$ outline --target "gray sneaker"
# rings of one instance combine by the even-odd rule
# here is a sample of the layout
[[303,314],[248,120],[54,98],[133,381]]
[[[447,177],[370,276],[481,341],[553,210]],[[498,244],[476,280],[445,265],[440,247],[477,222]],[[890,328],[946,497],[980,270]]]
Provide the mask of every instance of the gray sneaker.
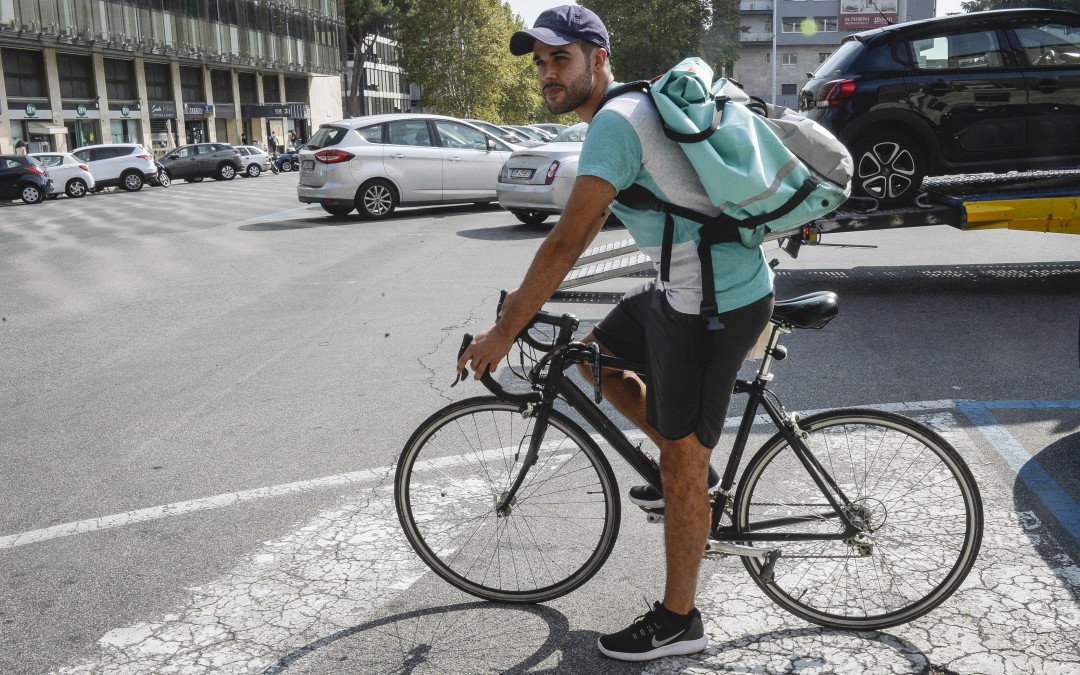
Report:
[[651,610],[639,617],[628,627],[618,632],[603,636],[598,639],[598,647],[602,654],[611,658],[626,661],[644,661],[669,656],[694,654],[703,650],[708,646],[708,637],[704,633],[700,612],[696,608],[686,617],[669,612],[660,602],[655,602]]

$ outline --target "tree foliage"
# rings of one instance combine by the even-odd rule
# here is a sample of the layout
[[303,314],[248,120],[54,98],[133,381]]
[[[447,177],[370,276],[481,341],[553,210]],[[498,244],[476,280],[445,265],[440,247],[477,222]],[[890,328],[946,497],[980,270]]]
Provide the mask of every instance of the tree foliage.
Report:
[[414,9],[415,0],[344,0],[344,7],[346,26],[346,35],[349,46],[354,55],[353,69],[346,104],[348,115],[363,115],[364,77],[364,55],[372,48],[375,35],[386,35]]
[[708,0],[684,0],[678,3],[667,0],[580,0],[580,4],[595,12],[606,24],[611,42],[611,63],[616,80],[623,81],[651,78],[666,71],[673,65],[687,56],[701,56],[709,59],[705,44],[712,2]]
[[966,12],[973,12],[997,9],[1020,8],[1034,8],[1059,9],[1080,12],[1080,0],[972,0],[961,3],[961,8]]
[[416,0],[416,11],[402,21],[398,34],[403,56],[402,64],[407,78],[421,88],[421,106],[435,112],[463,118],[477,118],[499,123],[524,123],[550,118],[539,94],[534,68],[528,59],[511,56],[508,47],[510,36],[524,25],[501,0]]

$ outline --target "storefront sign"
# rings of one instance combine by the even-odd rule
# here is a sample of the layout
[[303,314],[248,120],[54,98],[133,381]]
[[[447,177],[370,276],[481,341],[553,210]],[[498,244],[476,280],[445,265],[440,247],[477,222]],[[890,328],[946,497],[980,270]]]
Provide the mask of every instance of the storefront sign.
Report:
[[120,110],[121,113],[123,117],[129,117],[130,113],[130,109],[128,105],[123,105]]
[[302,103],[284,103],[281,104],[242,105],[241,109],[241,115],[245,118],[255,118],[259,117],[268,118],[281,118],[304,119],[310,118],[310,105]]
[[839,30],[862,30],[898,23],[897,0],[842,0],[839,21]]
[[87,112],[87,108],[84,104],[80,104],[76,107],[76,111],[79,117],[86,117]]
[[36,117],[37,113],[37,108],[35,104],[31,103],[27,103],[24,109],[27,117]]
[[174,102],[168,101],[150,101],[150,117],[153,119],[172,119],[176,117],[176,106]]
[[214,114],[214,105],[201,104],[186,104],[184,108],[185,116],[192,117],[208,117]]

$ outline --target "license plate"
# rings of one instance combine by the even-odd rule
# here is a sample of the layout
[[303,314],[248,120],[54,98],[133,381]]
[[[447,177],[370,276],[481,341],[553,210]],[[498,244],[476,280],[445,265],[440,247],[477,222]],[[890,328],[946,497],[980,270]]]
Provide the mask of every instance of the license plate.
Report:
[[304,160],[302,163],[302,168],[308,170],[314,170],[314,160]]
[[534,173],[533,169],[520,169],[511,169],[510,174],[510,178],[515,179],[530,179]]

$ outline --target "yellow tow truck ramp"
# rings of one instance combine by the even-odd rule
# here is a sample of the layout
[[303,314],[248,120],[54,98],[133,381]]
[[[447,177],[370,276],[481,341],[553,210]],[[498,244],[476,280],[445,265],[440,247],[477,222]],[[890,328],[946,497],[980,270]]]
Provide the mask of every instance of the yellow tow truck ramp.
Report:
[[[1003,175],[960,176],[931,178],[924,180],[922,192],[914,204],[902,208],[879,209],[873,199],[852,199],[839,211],[805,225],[801,236],[789,237],[781,243],[783,249],[795,258],[801,246],[821,243],[822,235],[874,230],[947,225],[966,231],[1006,229],[1046,233],[1080,234],[1080,170],[1008,173]],[[631,239],[587,250],[559,288],[567,289],[620,276],[645,273],[653,267],[649,258],[640,253]]]

